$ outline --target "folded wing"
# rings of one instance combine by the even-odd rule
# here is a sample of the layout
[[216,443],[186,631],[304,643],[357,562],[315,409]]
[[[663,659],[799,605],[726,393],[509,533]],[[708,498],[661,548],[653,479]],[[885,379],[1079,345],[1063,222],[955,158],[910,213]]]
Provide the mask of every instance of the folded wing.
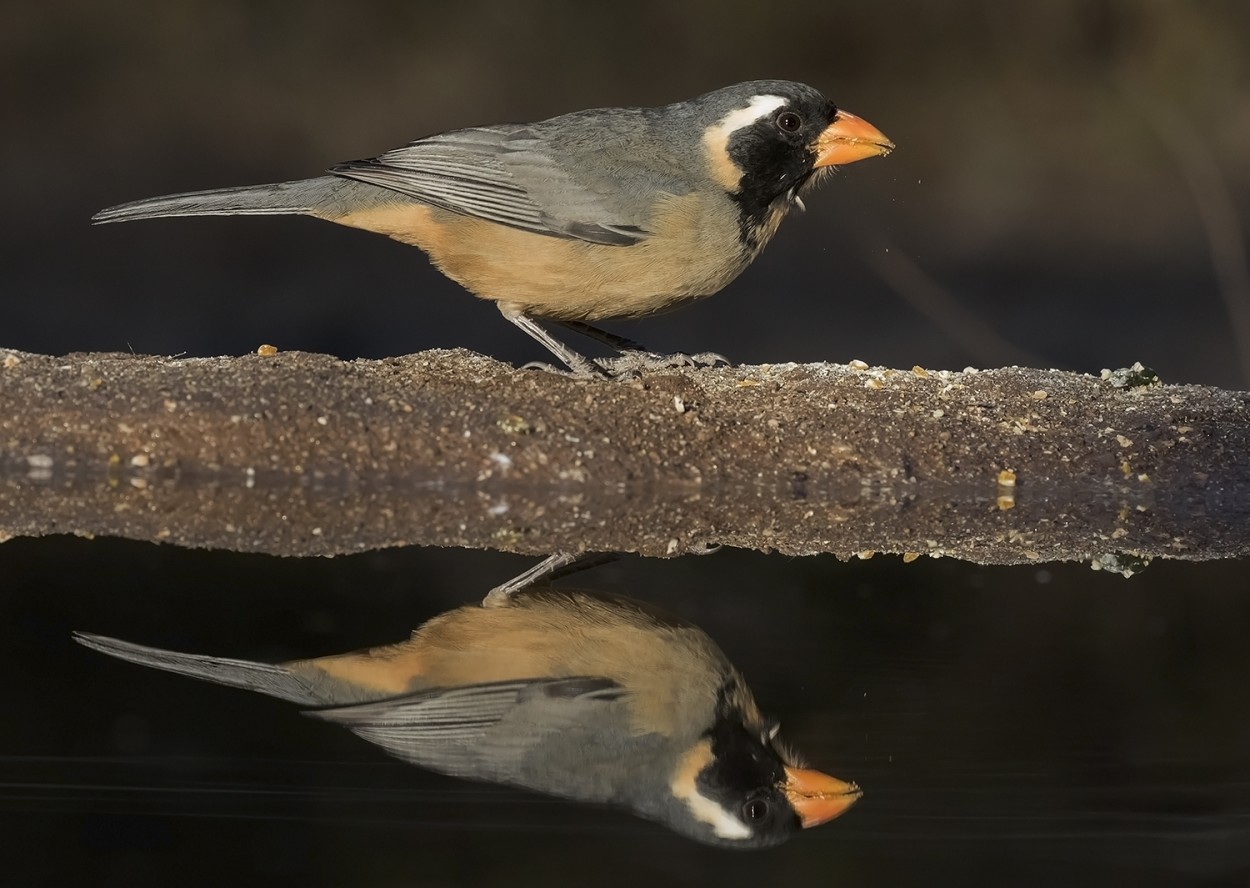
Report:
[[646,237],[645,220],[606,193],[577,180],[560,164],[540,129],[523,124],[465,129],[432,136],[374,158],[338,164],[329,171],[335,175],[385,188],[446,210],[542,234],[608,245],[629,245]]

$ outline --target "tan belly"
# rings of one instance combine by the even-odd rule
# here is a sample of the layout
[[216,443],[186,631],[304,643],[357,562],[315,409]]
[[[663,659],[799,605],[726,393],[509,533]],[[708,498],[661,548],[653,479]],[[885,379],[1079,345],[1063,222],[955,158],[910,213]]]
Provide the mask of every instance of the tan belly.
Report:
[[422,248],[441,271],[476,295],[514,306],[529,314],[556,319],[594,321],[599,319],[647,315],[720,290],[743,270],[753,257],[741,244],[733,208],[708,203],[716,198],[691,195],[663,198],[646,239],[629,246],[608,246],[524,231],[414,203],[376,206],[329,219],[342,224],[376,232]]
[[[297,671],[314,670],[363,692],[356,696],[366,699],[437,688],[536,678],[607,677],[630,689],[627,703],[636,732],[656,731],[671,736],[683,725],[710,723],[719,687],[730,669],[710,640],[695,630],[666,630],[626,608],[580,597],[581,605],[551,604],[539,595],[502,608],[464,607],[435,617],[415,632],[409,641],[366,651],[284,664]],[[757,712],[746,691],[749,712]]]

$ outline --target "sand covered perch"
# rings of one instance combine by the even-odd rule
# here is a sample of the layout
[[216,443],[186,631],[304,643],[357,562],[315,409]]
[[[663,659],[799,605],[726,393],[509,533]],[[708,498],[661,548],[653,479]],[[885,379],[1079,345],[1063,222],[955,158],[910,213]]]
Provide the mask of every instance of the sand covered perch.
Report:
[[665,557],[725,545],[789,553],[944,555],[990,564],[1084,559],[1112,569],[1130,569],[1137,558],[1211,559],[1250,552],[1250,394],[1157,383],[1145,370],[1095,376],[1015,368],[985,371],[888,370],[861,364],[771,365],[657,372],[631,381],[586,380],[514,368],[466,351],[432,351],[395,359],[354,361],[267,349],[265,354],[200,360],[92,353],[55,357],[0,350],[0,538],[61,533],[116,536],[194,546],[298,556],[339,554],[397,545],[459,546],[538,554],[560,551],[626,551]]

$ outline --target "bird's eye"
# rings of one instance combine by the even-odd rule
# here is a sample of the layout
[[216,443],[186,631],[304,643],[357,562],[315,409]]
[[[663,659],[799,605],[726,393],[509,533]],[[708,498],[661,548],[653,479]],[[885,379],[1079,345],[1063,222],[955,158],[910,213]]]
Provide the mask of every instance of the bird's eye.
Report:
[[769,810],[769,805],[764,799],[753,799],[745,804],[743,808],[743,812],[747,821],[757,822],[762,820],[768,816]]
[[799,131],[803,125],[803,120],[800,115],[792,111],[783,111],[776,117],[776,124],[778,128],[787,133],[794,133]]

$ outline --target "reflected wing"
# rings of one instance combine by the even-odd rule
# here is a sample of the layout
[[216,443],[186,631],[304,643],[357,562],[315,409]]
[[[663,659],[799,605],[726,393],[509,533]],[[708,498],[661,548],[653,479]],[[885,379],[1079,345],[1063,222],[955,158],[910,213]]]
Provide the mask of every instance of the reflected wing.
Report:
[[333,174],[385,188],[458,214],[473,216],[528,231],[607,245],[629,245],[647,236],[642,220],[611,206],[606,196],[578,182],[552,157],[555,152],[535,127],[516,125],[472,128],[428,137],[373,159],[348,162],[331,168]]
[[619,684],[605,678],[581,677],[574,678],[510,681],[431,691],[351,706],[309,711],[309,715],[343,725],[401,759],[452,773],[470,773],[477,777],[499,770],[495,767],[482,767],[471,764],[482,757],[498,758],[504,750],[518,755],[551,733],[591,722],[611,703],[625,695]]

